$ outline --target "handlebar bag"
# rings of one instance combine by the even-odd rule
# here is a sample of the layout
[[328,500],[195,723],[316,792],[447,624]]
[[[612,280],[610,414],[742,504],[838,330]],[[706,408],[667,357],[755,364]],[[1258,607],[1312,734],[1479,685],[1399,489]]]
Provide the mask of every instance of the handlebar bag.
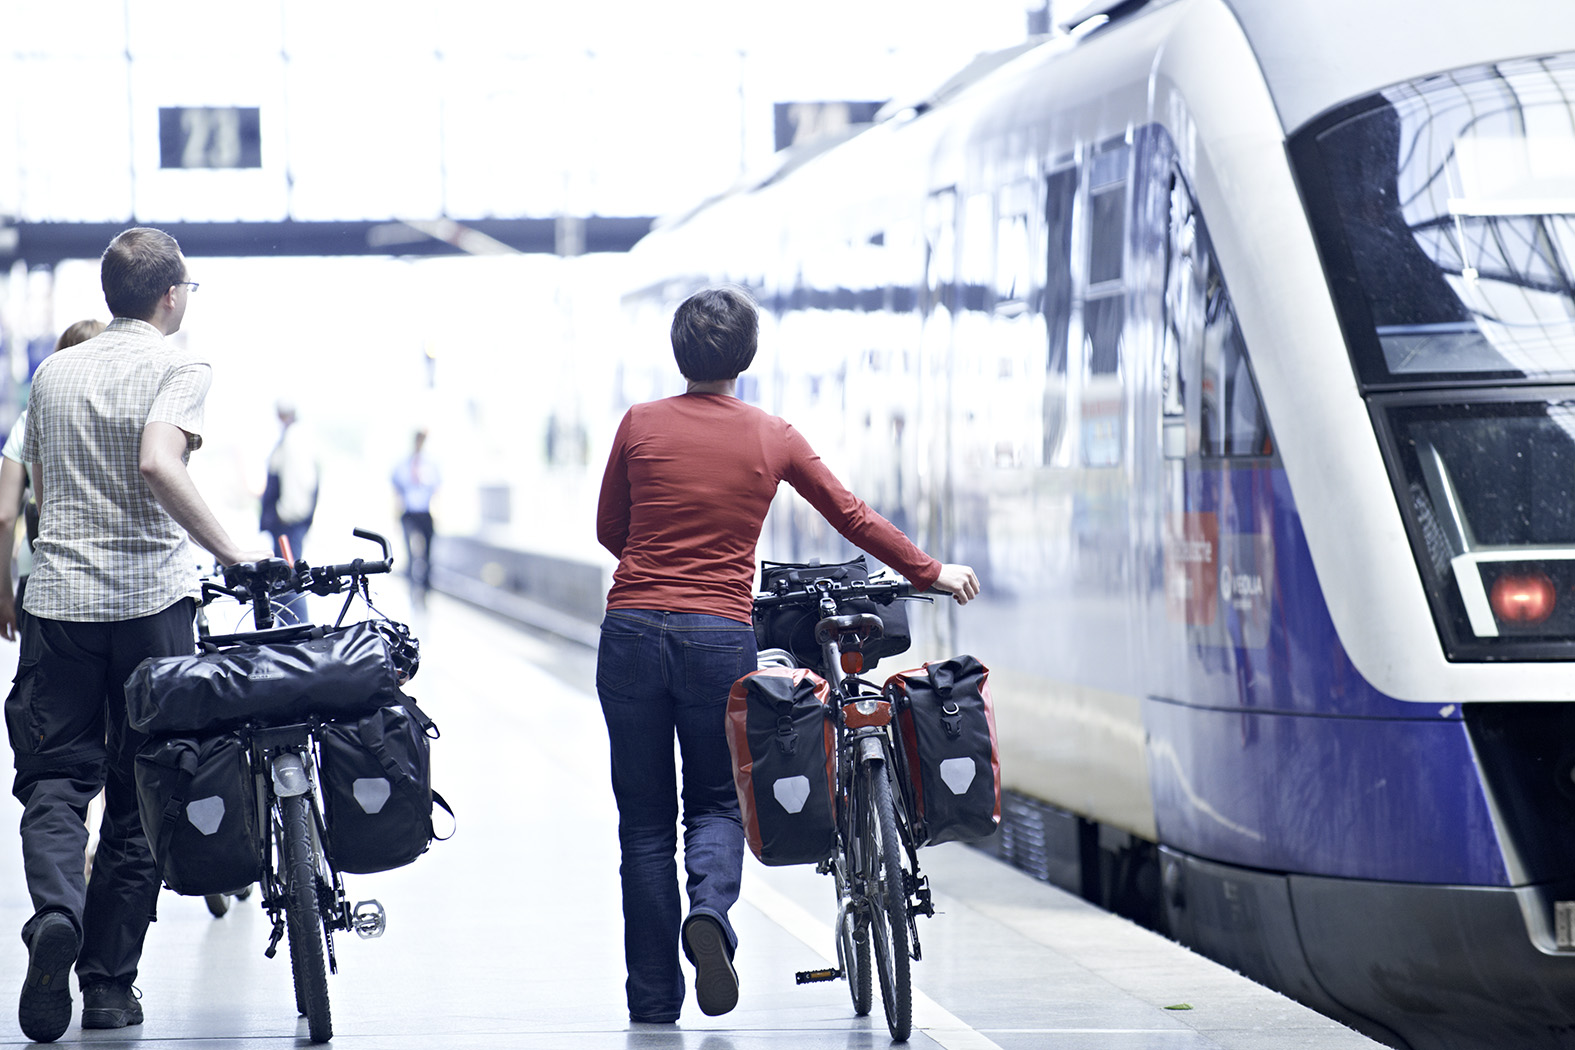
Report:
[[1001,816],[1001,783],[996,732],[988,680],[989,669],[972,656],[964,655],[889,676],[883,690],[897,715],[894,720],[908,775],[899,778],[920,845],[979,840],[995,832]]
[[320,772],[329,859],[337,870],[352,873],[376,873],[409,864],[427,850],[434,836],[432,817],[433,801],[449,809],[430,784],[430,741],[439,735],[434,722],[409,699],[384,707],[358,720],[328,723],[319,730]]
[[825,680],[808,669],[771,667],[752,672],[735,682],[730,691],[725,724],[736,789],[747,840],[753,853],[762,863],[770,866],[817,863],[831,855],[836,845],[833,790],[836,734],[828,705],[829,687]]
[[126,682],[128,721],[136,731],[155,736],[173,733],[208,734],[249,723],[282,724],[316,719],[358,718],[401,699],[393,647],[375,622],[363,622],[339,628],[317,628],[301,641],[231,644],[215,651],[146,659],[136,667]]
[[175,893],[186,895],[202,895],[240,891],[259,879],[262,865],[258,834],[256,786],[247,749],[236,734],[230,733],[201,738],[186,736],[157,739],[144,744],[134,760],[134,775],[141,822],[160,877]]
[[[815,640],[815,626],[821,618],[818,606],[809,604],[780,606],[756,611],[753,617],[758,649],[778,648],[788,650],[800,664],[817,667],[822,663],[821,649]],[[766,562],[761,563],[761,590],[770,594],[799,589],[816,580],[829,579],[842,584],[868,582],[869,574],[865,558],[861,555],[847,562],[826,565]],[[911,646],[911,638],[905,602],[898,600],[883,604],[864,598],[848,598],[838,602],[838,614],[870,613],[880,617],[883,625],[882,637],[868,641],[863,648],[866,669],[874,668],[879,658],[900,654]]]

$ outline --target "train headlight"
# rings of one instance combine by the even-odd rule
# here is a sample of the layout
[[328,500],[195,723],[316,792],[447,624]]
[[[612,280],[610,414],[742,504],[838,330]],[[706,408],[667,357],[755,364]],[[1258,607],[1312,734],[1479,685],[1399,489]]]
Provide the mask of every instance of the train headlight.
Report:
[[1506,623],[1523,624],[1537,624],[1546,621],[1553,613],[1557,598],[1557,590],[1552,580],[1544,573],[1533,571],[1525,573],[1507,573],[1498,577],[1491,586],[1489,598],[1495,616]]

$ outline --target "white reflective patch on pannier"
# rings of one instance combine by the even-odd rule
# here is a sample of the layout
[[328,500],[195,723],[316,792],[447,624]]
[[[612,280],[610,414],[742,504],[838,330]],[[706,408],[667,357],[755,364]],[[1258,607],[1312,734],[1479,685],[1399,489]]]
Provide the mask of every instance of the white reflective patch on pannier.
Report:
[[795,814],[802,810],[809,796],[811,784],[805,775],[777,779],[773,784],[773,793],[777,801],[787,812]]
[[188,820],[202,835],[213,835],[221,825],[225,810],[225,803],[222,797],[213,796],[188,802],[186,810]]
[[352,788],[353,796],[366,814],[377,814],[387,802],[391,792],[391,785],[386,778],[360,778],[353,781]]
[[976,763],[972,757],[956,757],[943,760],[939,766],[940,775],[946,785],[954,794],[961,795],[967,791],[976,774]]

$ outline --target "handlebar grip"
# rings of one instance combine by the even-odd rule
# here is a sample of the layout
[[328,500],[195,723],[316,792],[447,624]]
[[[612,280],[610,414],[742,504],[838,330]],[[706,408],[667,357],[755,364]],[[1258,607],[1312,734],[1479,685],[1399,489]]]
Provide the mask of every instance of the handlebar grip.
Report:
[[377,542],[382,552],[382,560],[392,566],[392,555],[389,543],[381,534],[357,527],[353,529],[353,537]]

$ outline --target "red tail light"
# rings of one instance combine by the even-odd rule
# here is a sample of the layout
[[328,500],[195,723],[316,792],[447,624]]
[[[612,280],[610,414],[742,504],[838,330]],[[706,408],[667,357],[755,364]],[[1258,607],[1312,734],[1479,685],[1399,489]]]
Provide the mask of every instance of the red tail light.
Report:
[[864,670],[864,657],[862,653],[854,650],[845,650],[840,653],[840,662],[844,672],[850,674],[858,674]]
[[1547,620],[1553,613],[1557,597],[1556,587],[1548,576],[1539,572],[1522,573],[1506,573],[1493,582],[1489,597],[1493,612],[1498,619],[1507,623],[1536,624]]

